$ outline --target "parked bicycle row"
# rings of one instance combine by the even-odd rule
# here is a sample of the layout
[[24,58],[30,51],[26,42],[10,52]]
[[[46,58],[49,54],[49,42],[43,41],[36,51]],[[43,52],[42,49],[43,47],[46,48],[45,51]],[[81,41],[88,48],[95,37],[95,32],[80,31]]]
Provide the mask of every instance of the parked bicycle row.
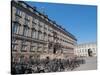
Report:
[[23,74],[36,73],[40,73],[55,72],[59,72],[67,70],[73,70],[78,67],[82,64],[85,64],[85,60],[83,59],[52,59],[52,60],[47,57],[46,59],[35,59],[37,60],[33,59],[35,60],[31,60],[28,62],[18,62],[20,63],[13,62],[12,65],[12,72],[11,70],[12,74]]

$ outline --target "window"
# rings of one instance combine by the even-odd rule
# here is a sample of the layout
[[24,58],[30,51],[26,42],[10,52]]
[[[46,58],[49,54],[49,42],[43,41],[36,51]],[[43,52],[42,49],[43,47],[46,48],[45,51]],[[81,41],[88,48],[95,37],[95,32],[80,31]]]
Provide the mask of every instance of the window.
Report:
[[30,51],[34,51],[35,50],[35,46],[31,46],[31,47]]
[[35,18],[32,18],[32,22],[35,23]]
[[17,50],[17,44],[12,44],[12,50]]
[[25,17],[25,21],[24,24],[28,26],[30,21],[29,22],[30,19],[28,15],[26,13]]
[[18,22],[20,21],[20,17],[19,16],[15,16],[15,21]]
[[22,40],[22,45],[21,43],[22,47],[21,45],[21,51],[26,51],[27,49],[27,42],[24,40]]
[[92,49],[95,50],[95,48]]
[[24,57],[25,59],[24,55],[22,55],[20,56],[20,60],[21,64],[22,62],[26,62],[25,61]]
[[51,34],[48,34],[48,40],[51,41],[52,41],[52,37]]
[[33,18],[33,21],[36,25],[38,22],[39,21],[35,18]]
[[50,28],[47,30],[50,32],[52,32],[52,29]]
[[26,50],[27,47],[24,45],[22,46],[22,50]]
[[17,9],[16,10],[16,15],[21,16],[22,16],[22,14],[21,10]]
[[81,54],[81,50],[80,48],[80,52]]
[[40,29],[42,26],[41,21],[38,26],[39,26]]
[[12,43],[17,43],[17,40],[14,38],[12,38]]
[[12,50],[17,50],[18,43],[17,45],[17,42],[19,41],[14,38],[12,38]]
[[44,27],[44,30],[47,30],[47,27]]
[[39,32],[38,35],[39,35],[39,39],[42,40],[42,32]]
[[32,30],[31,38],[32,36],[32,38],[36,38],[36,30]]
[[47,41],[47,34],[44,34],[44,40]]
[[87,49],[85,49],[85,52],[87,52]]
[[44,23],[43,25],[43,22],[37,22],[39,23],[39,27],[43,27]]
[[33,65],[34,62],[33,61],[35,56],[31,55],[29,57],[30,64],[31,62]]
[[22,45],[22,46],[21,50],[24,51],[26,51],[27,47],[26,45]]
[[26,19],[24,24],[28,26],[29,25],[29,21],[27,20]]
[[27,41],[23,40],[22,41],[22,45],[27,45]]
[[12,33],[14,33],[18,34],[19,30],[19,24],[17,23],[13,23],[12,26]]
[[95,48],[91,49],[94,51],[92,52],[95,52]]
[[28,27],[24,27],[23,31],[23,35],[26,36],[28,36]]
[[26,20],[30,20],[29,15],[25,14],[25,18]]
[[84,49],[82,49],[82,53],[84,53]]
[[51,42],[49,42],[48,47],[50,50],[53,46],[53,43]]
[[36,26],[36,22],[35,24],[32,20],[32,28],[35,28]]

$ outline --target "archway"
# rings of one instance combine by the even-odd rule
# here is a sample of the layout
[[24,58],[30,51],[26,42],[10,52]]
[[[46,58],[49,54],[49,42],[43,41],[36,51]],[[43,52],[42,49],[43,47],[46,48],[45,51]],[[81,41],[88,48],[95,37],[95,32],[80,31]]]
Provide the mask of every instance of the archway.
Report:
[[89,47],[88,52],[88,56],[90,56],[91,57],[93,52],[92,51]]

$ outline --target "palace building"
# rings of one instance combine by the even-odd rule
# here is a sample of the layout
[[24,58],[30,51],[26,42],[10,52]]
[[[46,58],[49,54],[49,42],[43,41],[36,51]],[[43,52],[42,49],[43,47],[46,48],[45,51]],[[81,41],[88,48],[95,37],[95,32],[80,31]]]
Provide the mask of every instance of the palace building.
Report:
[[97,56],[97,43],[95,42],[91,42],[89,43],[85,43],[76,45],[75,49],[74,52],[75,50],[75,55],[77,55],[79,57],[83,56],[82,57]]
[[49,19],[47,15],[45,15],[37,10],[36,7],[32,7],[26,3],[22,1],[12,1],[11,4],[11,16],[12,14],[11,21],[11,43],[12,49],[11,47],[12,62],[24,60],[28,61],[28,59],[41,58],[47,56],[57,55],[61,54],[67,57],[67,56],[71,56],[74,55],[74,50],[77,40],[74,35],[73,35],[65,29],[59,25],[54,21],[50,19]]

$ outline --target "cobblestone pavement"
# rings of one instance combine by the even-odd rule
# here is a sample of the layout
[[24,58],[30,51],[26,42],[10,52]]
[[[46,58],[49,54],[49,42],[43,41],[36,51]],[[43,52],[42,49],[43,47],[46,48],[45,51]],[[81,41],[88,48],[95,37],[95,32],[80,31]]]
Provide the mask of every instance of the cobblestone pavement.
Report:
[[83,59],[87,60],[86,61],[86,64],[79,65],[81,66],[73,70],[74,71],[88,70],[96,70],[97,68],[97,57],[88,57]]

